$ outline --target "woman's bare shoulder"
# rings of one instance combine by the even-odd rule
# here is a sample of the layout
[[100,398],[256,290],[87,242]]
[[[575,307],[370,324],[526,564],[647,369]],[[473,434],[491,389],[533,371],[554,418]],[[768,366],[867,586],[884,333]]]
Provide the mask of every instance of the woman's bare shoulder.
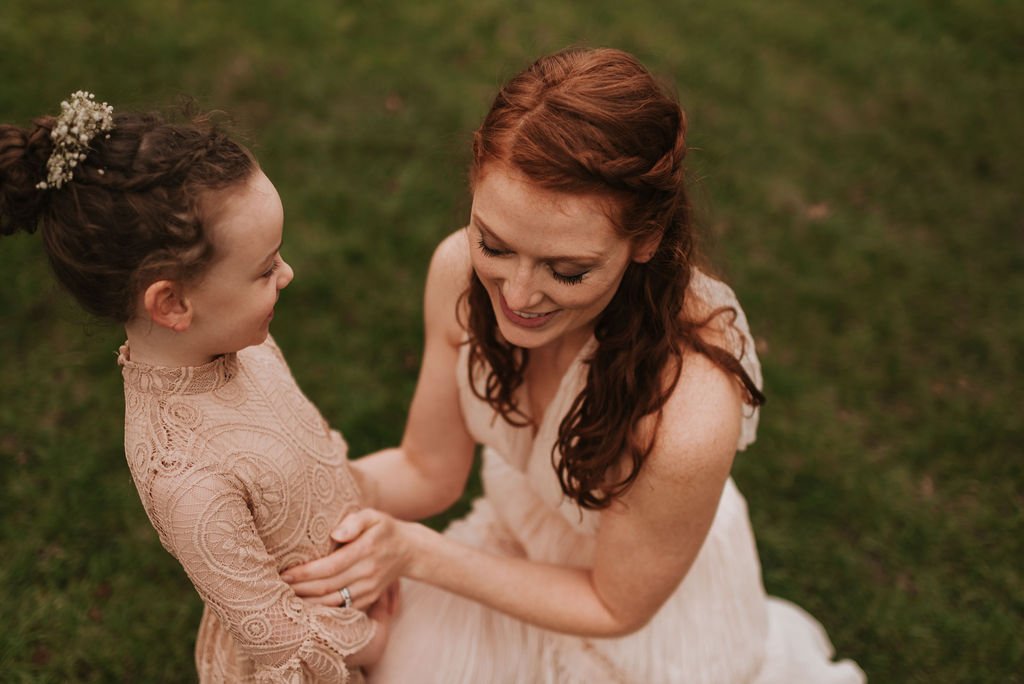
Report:
[[464,229],[458,229],[446,236],[435,248],[431,261],[431,275],[436,272],[438,276],[450,278],[459,281],[460,285],[465,286],[468,282],[471,265],[469,248]]
[[472,270],[469,249],[464,230],[460,229],[453,232],[443,239],[435,249],[431,259],[427,280],[427,296],[431,296],[431,289],[449,295],[454,294],[458,295],[465,291],[469,284]]
[[737,448],[742,420],[743,402],[742,391],[735,379],[704,355],[692,350],[684,352],[682,367],[678,381],[663,409],[649,463],[653,471],[662,476],[689,478],[696,471],[715,471],[721,476],[729,471]]
[[472,270],[469,249],[464,230],[460,229],[450,234],[438,244],[432,256],[426,282],[424,301],[425,323],[428,333],[436,329],[454,344],[460,343],[463,336],[463,328],[459,319],[465,320],[465,302],[462,296],[469,287]]

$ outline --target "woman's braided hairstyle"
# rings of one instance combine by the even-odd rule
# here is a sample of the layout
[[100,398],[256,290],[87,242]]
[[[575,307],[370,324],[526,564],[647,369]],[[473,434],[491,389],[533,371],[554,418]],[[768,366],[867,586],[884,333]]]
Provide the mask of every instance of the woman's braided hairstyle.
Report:
[[[678,103],[632,55],[613,49],[570,49],[542,58],[503,86],[474,138],[471,183],[499,163],[514,168],[542,188],[562,192],[610,197],[619,211],[615,221],[621,235],[639,245],[652,238],[658,246],[649,263],[630,263],[615,296],[595,323],[596,350],[589,362],[586,384],[561,422],[551,457],[564,493],[584,508],[605,508],[632,485],[652,447],[652,437],[640,434],[641,419],[652,414],[660,421],[660,411],[678,383],[685,349],[703,354],[742,384],[749,404],[759,406],[765,398],[733,353],[707,341],[700,332],[717,317],[735,317],[735,310],[727,308],[696,316],[685,306],[696,258],[695,235],[685,190],[686,118]],[[515,401],[530,354],[500,339],[493,308],[481,282],[474,274],[468,293],[469,360],[471,377],[484,376],[482,389],[473,384],[473,391],[512,424],[521,425],[529,421]],[[624,476],[615,477],[625,458]]]
[[158,113],[114,113],[114,128],[107,137],[95,136],[83,161],[74,170],[74,178],[60,189],[39,190],[36,185],[46,177],[46,164],[54,146],[50,136],[57,119],[47,116],[36,119],[29,129],[0,124],[0,235],[40,231],[51,266],[60,282],[89,313],[123,323],[134,317],[137,295],[151,282],[165,277],[189,282],[199,277],[213,259],[213,247],[203,228],[203,201],[205,194],[246,181],[258,166],[249,151],[229,137],[210,115],[196,112],[192,104],[185,104],[172,120]]

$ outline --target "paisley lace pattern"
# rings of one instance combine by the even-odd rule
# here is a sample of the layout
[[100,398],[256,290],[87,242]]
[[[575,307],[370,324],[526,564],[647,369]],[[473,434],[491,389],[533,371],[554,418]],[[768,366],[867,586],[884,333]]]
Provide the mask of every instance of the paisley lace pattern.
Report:
[[346,514],[359,508],[359,492],[347,466],[347,446],[298,388],[277,346],[269,339],[265,344],[220,357],[205,365],[191,368],[163,368],[132,362],[129,348],[122,345],[118,359],[125,383],[125,454],[142,503],[165,548],[179,560],[206,606],[195,648],[200,682],[363,682],[362,673],[345,665],[345,656],[362,649],[374,635],[373,623],[360,611],[306,604],[278,576],[285,568],[323,556],[333,548],[328,533]]

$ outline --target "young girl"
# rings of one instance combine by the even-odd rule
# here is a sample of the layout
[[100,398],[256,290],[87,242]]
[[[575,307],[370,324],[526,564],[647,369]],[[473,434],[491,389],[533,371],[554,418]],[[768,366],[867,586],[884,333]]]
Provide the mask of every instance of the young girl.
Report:
[[155,114],[117,113],[80,91],[63,103],[60,117],[41,117],[30,129],[0,125],[0,232],[39,231],[57,277],[88,312],[125,324],[127,340],[118,357],[125,384],[125,453],[142,503],[165,548],[178,559],[206,604],[195,650],[200,682],[361,681],[359,666],[376,661],[385,641],[391,598],[370,606],[343,587],[338,608],[302,601],[279,577],[280,571],[331,551],[331,527],[359,506],[359,492],[348,470],[346,444],[299,390],[268,331],[278,297],[294,276],[281,254],[283,213],[278,193],[250,154],[203,115],[177,124]]

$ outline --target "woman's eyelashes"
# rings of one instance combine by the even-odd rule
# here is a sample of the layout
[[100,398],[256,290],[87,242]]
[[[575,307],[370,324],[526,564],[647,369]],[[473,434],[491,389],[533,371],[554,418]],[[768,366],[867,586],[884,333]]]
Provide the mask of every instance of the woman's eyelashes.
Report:
[[[576,274],[568,275],[559,272],[549,266],[549,269],[556,280],[561,283],[569,285],[573,285],[581,283],[589,271],[584,271]],[[485,256],[492,257],[498,257],[506,255],[510,253],[509,251],[495,249],[487,245],[481,236],[477,241],[478,247]]]
[[479,248],[484,255],[492,257],[498,257],[508,253],[506,251],[498,250],[490,247],[486,244],[482,236],[477,240]]
[[561,274],[553,269],[550,270],[556,280],[564,284],[573,285],[581,283],[588,272],[586,271],[572,275]]

